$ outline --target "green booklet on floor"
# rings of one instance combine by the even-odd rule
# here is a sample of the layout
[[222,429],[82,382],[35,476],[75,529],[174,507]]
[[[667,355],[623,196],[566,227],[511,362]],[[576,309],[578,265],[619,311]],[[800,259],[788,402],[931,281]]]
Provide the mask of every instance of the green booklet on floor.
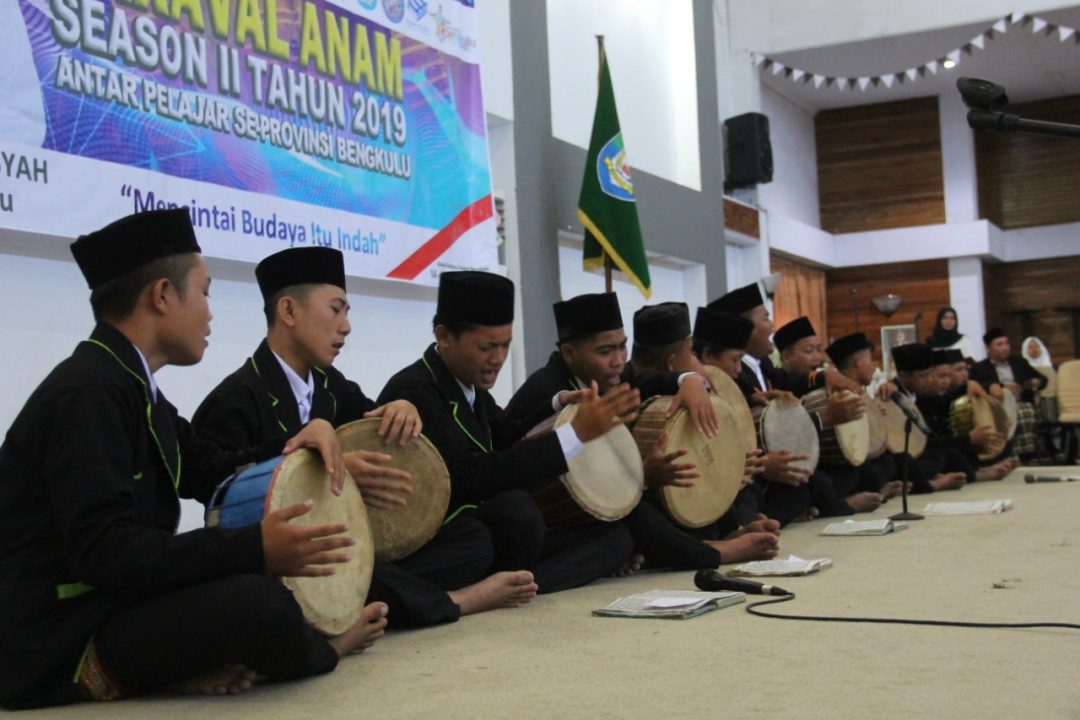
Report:
[[740,603],[745,602],[745,593],[732,591],[710,592],[667,590],[653,590],[620,598],[606,607],[591,611],[598,616],[673,619],[685,619],[697,616],[710,611]]

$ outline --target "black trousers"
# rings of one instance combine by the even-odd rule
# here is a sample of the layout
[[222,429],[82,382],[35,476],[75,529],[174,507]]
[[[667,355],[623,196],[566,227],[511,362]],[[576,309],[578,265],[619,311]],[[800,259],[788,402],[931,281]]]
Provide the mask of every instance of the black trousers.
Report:
[[493,544],[487,528],[475,518],[458,517],[441,527],[433,539],[411,555],[395,562],[375,562],[368,600],[386,602],[389,608],[389,627],[420,627],[457,621],[461,610],[446,593],[475,583],[487,575],[494,559]]
[[[924,452],[916,462],[927,481],[940,473],[963,472],[967,482],[975,482],[975,469],[960,450],[936,445],[931,441]],[[920,491],[916,485],[915,492]]]
[[650,568],[667,568],[675,570],[693,570],[718,567],[722,561],[720,552],[708,545],[702,540],[676,526],[655,503],[654,498],[645,498],[638,505],[623,521],[629,531],[636,550],[644,556]]
[[307,624],[291,592],[275,578],[258,575],[239,575],[184,588],[130,605],[114,614],[95,636],[96,650],[107,672],[126,694],[155,689],[233,664],[242,664],[279,682],[330,672],[338,663],[338,655],[328,642]]
[[488,527],[495,550],[495,559],[491,571],[531,569],[540,593],[550,593],[582,586],[602,577],[610,576],[628,561],[633,547],[629,532],[623,524],[598,522],[563,528],[548,528],[531,495],[521,490],[508,490],[495,495],[470,514]]
[[827,517],[853,514],[853,510],[835,491],[831,475],[819,469],[810,476],[807,482],[796,486],[760,480],[762,508],[764,513],[784,526],[804,515],[810,506],[817,508],[820,514]]

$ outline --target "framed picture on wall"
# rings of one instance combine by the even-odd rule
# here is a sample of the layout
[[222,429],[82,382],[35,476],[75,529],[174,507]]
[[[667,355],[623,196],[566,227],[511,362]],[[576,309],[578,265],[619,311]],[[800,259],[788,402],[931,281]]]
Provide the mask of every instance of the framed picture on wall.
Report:
[[892,348],[902,345],[917,342],[916,328],[914,324],[884,326],[881,329],[881,346],[883,369],[887,377],[891,378],[894,374],[891,355]]

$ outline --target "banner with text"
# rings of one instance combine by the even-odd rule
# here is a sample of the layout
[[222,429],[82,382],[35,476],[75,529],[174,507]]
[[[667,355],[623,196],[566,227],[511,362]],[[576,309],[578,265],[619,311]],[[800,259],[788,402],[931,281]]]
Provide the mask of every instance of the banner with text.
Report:
[[497,269],[498,256],[473,0],[132,0],[5,0],[0,11],[0,94],[0,227],[73,237],[130,213],[161,207],[188,206],[205,254],[254,262],[283,247],[316,244],[343,250],[349,275],[435,283],[439,272],[449,269]]

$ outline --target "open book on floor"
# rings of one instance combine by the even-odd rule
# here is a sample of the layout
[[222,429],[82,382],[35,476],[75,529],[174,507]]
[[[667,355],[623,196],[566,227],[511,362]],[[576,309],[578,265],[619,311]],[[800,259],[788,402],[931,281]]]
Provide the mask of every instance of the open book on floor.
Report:
[[824,536],[872,536],[888,534],[899,530],[906,529],[907,525],[903,523],[897,523],[888,518],[860,521],[850,520],[828,524],[820,534]]
[[796,576],[807,575],[832,566],[832,561],[828,558],[821,558],[806,560],[792,555],[785,559],[762,560],[744,563],[737,566],[728,574],[746,576]]
[[674,619],[685,619],[697,616],[707,612],[739,603],[745,602],[745,593],[731,591],[707,592],[672,590],[652,590],[620,598],[604,608],[593,610],[593,614],[599,616]]
[[923,512],[929,515],[962,515],[985,514],[998,514],[1013,508],[1012,499],[998,499],[994,500],[955,502],[935,502],[927,504]]

